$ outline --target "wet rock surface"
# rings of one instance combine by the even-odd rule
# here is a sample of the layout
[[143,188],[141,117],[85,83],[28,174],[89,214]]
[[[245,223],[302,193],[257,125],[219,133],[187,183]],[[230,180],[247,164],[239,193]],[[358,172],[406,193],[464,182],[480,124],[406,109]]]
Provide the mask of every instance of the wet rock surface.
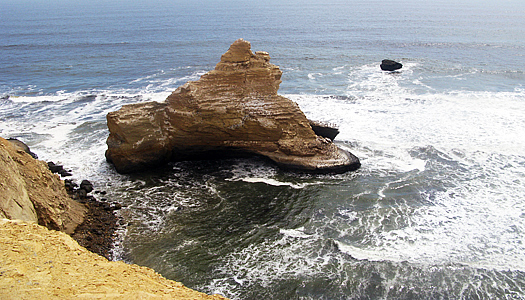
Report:
[[[118,218],[113,211],[121,208],[119,203],[110,204],[105,197],[98,200],[93,196],[87,194],[93,191],[93,184],[87,180],[83,180],[79,186],[71,180],[66,179],[65,185],[71,198],[84,204],[88,209],[83,222],[76,228],[75,232],[71,235],[81,246],[110,260],[113,259],[112,254],[113,245],[118,222]],[[99,190],[97,194],[101,194]]]
[[381,61],[383,62],[380,64],[380,68],[384,71],[395,71],[402,68],[403,65],[401,63],[391,60],[386,59]]

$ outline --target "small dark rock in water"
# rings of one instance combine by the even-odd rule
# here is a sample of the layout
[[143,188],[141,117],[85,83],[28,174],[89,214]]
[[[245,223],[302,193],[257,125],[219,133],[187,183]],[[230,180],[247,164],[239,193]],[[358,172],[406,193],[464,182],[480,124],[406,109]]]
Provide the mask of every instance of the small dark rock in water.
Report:
[[93,189],[93,184],[87,180],[83,180],[80,185],[80,189],[87,191],[86,192],[86,193],[90,193],[94,188]]
[[65,179],[64,182],[66,189],[66,190],[71,191],[73,191],[77,186],[78,188],[78,185],[70,179]]
[[54,162],[50,161],[51,162],[47,162],[48,167],[51,172],[54,173],[60,174],[62,177],[66,177],[71,176],[73,175],[69,172],[71,171],[64,170],[62,165],[55,164]]
[[118,210],[122,209],[122,205],[118,203],[114,203],[112,207],[112,210]]
[[110,205],[108,205],[110,204],[106,202],[102,202],[102,206],[105,211],[110,211],[112,210]]
[[29,147],[26,144],[19,140],[14,138],[8,138],[7,141],[8,141],[15,146],[16,146],[20,148],[25,152],[31,155],[34,159],[38,159],[38,157],[35,153],[31,152]]
[[392,60],[388,60],[387,59],[383,60],[380,66],[380,68],[384,71],[394,71],[402,68],[402,64]]
[[51,161],[47,162],[47,163],[49,170],[53,173],[57,173],[64,169],[62,165],[58,165]]
[[63,169],[57,172],[59,174],[63,177],[66,177],[71,176],[73,175],[69,172]]

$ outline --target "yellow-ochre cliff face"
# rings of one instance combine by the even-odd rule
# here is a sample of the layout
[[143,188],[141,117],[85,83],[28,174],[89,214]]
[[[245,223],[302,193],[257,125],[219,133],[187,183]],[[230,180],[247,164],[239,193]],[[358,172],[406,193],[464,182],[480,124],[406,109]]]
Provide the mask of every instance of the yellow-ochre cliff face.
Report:
[[360,165],[358,159],[349,153],[338,148],[330,140],[315,134],[308,120],[295,102],[277,94],[282,73],[278,67],[270,63],[270,55],[265,52],[252,52],[250,42],[239,39],[233,43],[213,70],[205,74],[197,81],[187,83],[177,89],[162,103],[146,103],[127,105],[118,110],[107,115],[108,127],[110,131],[106,156],[119,172],[131,172],[162,164],[170,160],[183,160],[189,156],[194,157],[205,156],[212,152],[229,152],[233,151],[266,156],[283,167],[305,171],[332,171],[339,172],[357,169]]
[[69,236],[63,232],[53,231],[39,225],[0,219],[0,299],[81,299],[85,298],[124,299],[227,299],[218,295],[207,295],[190,289],[177,282],[166,279],[149,268],[118,262],[109,261],[101,256],[90,252],[81,246]]
[[45,162],[35,159],[21,148],[0,137],[0,218],[17,219],[32,222],[36,222],[51,229],[63,231],[69,234],[73,233],[75,229],[83,220],[87,210],[85,206],[71,199],[67,193],[64,184],[57,175],[52,173]]

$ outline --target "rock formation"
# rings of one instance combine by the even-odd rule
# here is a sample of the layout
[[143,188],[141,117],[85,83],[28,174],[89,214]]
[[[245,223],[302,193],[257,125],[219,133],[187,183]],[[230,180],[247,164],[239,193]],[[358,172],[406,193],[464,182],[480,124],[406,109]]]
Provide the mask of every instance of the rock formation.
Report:
[[317,121],[309,120],[310,124],[311,127],[316,135],[327,138],[333,141],[335,138],[339,133],[339,132],[338,128],[333,125]]
[[30,149],[26,144],[19,140],[14,138],[9,138],[6,140],[25,151],[23,152],[25,152],[31,155],[33,158],[38,159],[38,156],[30,150]]
[[166,279],[149,268],[118,262],[109,261],[102,257],[88,251],[82,247],[69,236],[61,232],[49,230],[39,225],[5,220],[0,220],[0,298],[5,299],[153,299],[213,299],[218,300],[227,298],[217,295],[207,295],[190,289],[177,282]]
[[402,64],[398,62],[392,60],[384,59],[386,60],[382,60],[380,67],[383,71],[394,71],[402,68]]
[[67,233],[73,233],[78,224],[82,223],[86,210],[85,206],[70,199],[65,189],[64,184],[57,175],[51,173],[46,163],[35,159],[23,148],[0,137],[0,218],[17,219],[34,222],[52,229],[63,231]]
[[197,81],[187,83],[177,89],[162,103],[154,102],[126,105],[116,112],[112,112],[107,115],[107,122],[110,133],[107,142],[106,158],[115,165],[117,171],[123,173],[146,169],[174,160],[182,160],[228,154],[249,154],[265,156],[284,168],[313,172],[342,172],[359,168],[359,160],[351,154],[337,147],[328,139],[315,134],[309,122],[296,103],[277,94],[282,73],[279,68],[269,62],[270,56],[265,52],[252,53],[250,42],[239,39],[233,43],[213,70],[205,74]]

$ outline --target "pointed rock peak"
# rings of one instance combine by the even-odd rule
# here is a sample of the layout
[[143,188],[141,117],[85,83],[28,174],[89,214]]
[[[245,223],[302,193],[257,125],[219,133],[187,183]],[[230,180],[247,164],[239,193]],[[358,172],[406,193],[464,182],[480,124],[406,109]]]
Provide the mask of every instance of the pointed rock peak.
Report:
[[107,115],[107,123],[110,133],[107,141],[108,147],[106,154],[107,159],[114,164],[118,171],[125,173],[165,164],[170,160],[181,160],[195,158],[208,158],[223,155],[263,155],[284,168],[312,172],[344,172],[357,169],[360,165],[359,159],[351,154],[339,148],[329,139],[316,134],[312,126],[297,104],[277,93],[281,79],[282,72],[279,67],[270,63],[270,56],[267,52],[259,51],[252,54],[250,42],[239,39],[233,43],[213,70],[205,74],[198,81],[190,81],[172,93],[164,103],[151,102],[126,105],[116,112],[112,112]]
[[249,61],[252,56],[254,56],[251,50],[251,46],[250,42],[246,41],[241,38],[237,40],[232,44],[227,52],[221,56],[221,63],[240,63]]

